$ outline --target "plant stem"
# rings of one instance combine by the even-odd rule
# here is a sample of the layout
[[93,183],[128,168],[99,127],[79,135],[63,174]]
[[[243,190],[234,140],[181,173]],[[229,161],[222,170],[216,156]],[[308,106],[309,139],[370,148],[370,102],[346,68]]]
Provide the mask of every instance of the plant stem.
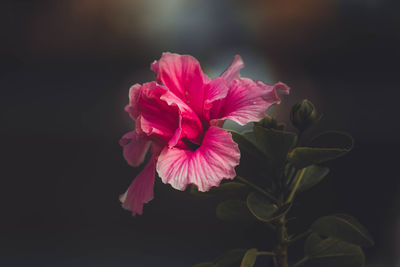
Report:
[[306,168],[303,168],[301,171],[299,176],[291,192],[290,193],[290,194],[285,203],[289,203],[292,202],[298,187],[300,184],[306,170]]
[[288,243],[287,236],[285,221],[285,215],[279,219],[278,224],[277,237],[278,241],[277,250],[276,248],[277,262],[279,267],[288,267],[287,256]]
[[[287,236],[286,221],[286,215],[284,215],[279,219],[277,227],[277,236],[278,244],[276,250],[276,262],[278,267],[288,267],[288,246],[290,241],[289,241]],[[293,200],[296,192],[300,184],[306,170],[304,167],[301,171],[297,180],[285,203],[286,204],[291,203]]]
[[256,185],[251,182],[240,176],[236,176],[237,179],[242,182],[248,185],[262,194],[271,200],[275,203],[279,203],[278,199],[271,194],[266,191],[260,187]]

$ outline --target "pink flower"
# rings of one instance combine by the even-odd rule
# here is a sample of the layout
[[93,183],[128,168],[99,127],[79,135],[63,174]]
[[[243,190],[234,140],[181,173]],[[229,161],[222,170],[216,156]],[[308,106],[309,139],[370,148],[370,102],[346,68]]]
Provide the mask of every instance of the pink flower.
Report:
[[200,191],[207,191],[213,186],[218,186],[222,179],[232,179],[236,176],[235,167],[239,164],[240,154],[238,146],[232,139],[231,134],[221,128],[227,118],[241,125],[262,119],[268,107],[273,104],[280,102],[276,92],[288,94],[289,89],[284,83],[278,83],[273,86],[267,85],[262,82],[240,77],[239,71],[244,65],[240,56],[235,56],[233,63],[220,77],[211,80],[203,73],[197,60],[191,56],[168,53],[163,53],[161,59],[152,63],[151,68],[156,74],[157,81],[149,82],[142,85],[136,84],[131,87],[129,94],[130,101],[126,110],[136,124],[136,129],[124,135],[120,141],[125,159],[132,166],[137,166],[142,163],[151,144],[151,158],[141,173],[137,176],[124,194],[120,196],[123,208],[132,211],[133,215],[142,214],[143,204],[153,199],[153,189],[156,170],[162,181],[179,190],[185,190],[188,184],[195,184]]

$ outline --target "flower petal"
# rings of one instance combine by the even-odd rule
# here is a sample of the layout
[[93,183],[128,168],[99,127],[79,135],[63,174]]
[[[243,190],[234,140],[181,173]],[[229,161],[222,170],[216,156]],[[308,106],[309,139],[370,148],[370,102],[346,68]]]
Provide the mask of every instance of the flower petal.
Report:
[[140,84],[136,84],[132,86],[129,91],[129,103],[125,108],[125,110],[130,116],[133,120],[136,120],[138,115],[137,112],[137,103],[140,92],[140,90],[142,86]]
[[163,53],[161,59],[155,62],[151,65],[151,69],[157,74],[157,80],[168,88],[173,93],[189,105],[200,117],[203,106],[204,90],[204,85],[208,80],[202,71],[199,62],[194,57],[187,55],[180,55],[166,52],[168,53]]
[[221,77],[217,77],[219,78],[216,78],[211,81],[206,86],[206,90],[204,102],[204,110],[205,112],[209,111],[212,106],[212,103],[215,101],[226,97],[228,93],[228,88],[225,79]]
[[227,85],[229,85],[236,79],[240,77],[239,71],[244,67],[244,63],[240,55],[235,55],[234,60],[231,65],[231,66],[220,76],[226,80]]
[[235,167],[239,164],[240,154],[237,144],[233,141],[230,133],[218,127],[212,126],[207,131],[200,147],[196,150],[192,151],[175,147],[171,148],[167,147],[163,149],[159,156],[157,163],[157,172],[164,183],[169,183],[174,188],[180,190],[184,190],[188,184],[195,184],[200,191],[207,191],[213,186],[218,186],[222,179],[232,179],[236,176]]
[[180,122],[181,131],[179,137],[178,135],[175,143],[174,141],[174,145],[169,144],[170,146],[174,146],[177,143],[178,139],[186,138],[195,143],[200,144],[203,133],[203,127],[201,122],[199,118],[195,112],[184,102],[174,94],[170,91],[166,91],[160,98],[161,100],[165,101],[168,105],[175,106],[179,109],[180,118]]
[[151,136],[153,140],[161,141],[167,143],[174,137],[176,137],[176,132],[180,127],[180,122],[179,111],[177,107],[169,105],[164,101],[160,99],[161,95],[162,95],[169,90],[164,87],[159,85],[154,82],[145,83],[141,88],[137,101],[137,105],[136,107],[138,116],[136,120],[137,124],[137,131],[142,132],[149,136]]
[[241,125],[244,125],[248,123],[261,120],[265,115],[266,110],[273,104],[278,104],[280,100],[277,94],[277,87],[282,92],[288,92],[289,88],[282,83],[278,83],[273,86],[268,85],[258,81],[256,82],[247,78],[238,78],[232,82],[232,83],[229,87],[229,91],[226,98],[216,101],[210,112],[211,125],[217,125],[221,121],[228,119],[236,122]]
[[153,199],[154,193],[155,167],[155,159],[153,156],[142,171],[133,181],[126,192],[119,197],[120,200],[124,209],[132,211],[132,216],[137,214],[141,215],[143,211],[143,204],[147,203]]
[[187,138],[196,143],[200,143],[203,132],[202,124],[196,113],[184,102],[172,92],[168,90],[165,86],[159,85],[155,82],[151,82],[143,85],[139,95],[137,98],[137,118],[136,116],[137,131],[142,132],[156,141],[160,141],[172,147],[176,145],[181,138]]
[[123,155],[126,160],[128,164],[135,167],[141,164],[144,160],[146,154],[149,148],[151,143],[150,140],[145,139],[136,133],[136,131],[131,131],[124,135],[120,140],[120,144],[123,148]]
[[277,92],[277,93],[281,94],[285,94],[288,95],[290,91],[290,89],[285,83],[279,82],[274,85],[274,86]]

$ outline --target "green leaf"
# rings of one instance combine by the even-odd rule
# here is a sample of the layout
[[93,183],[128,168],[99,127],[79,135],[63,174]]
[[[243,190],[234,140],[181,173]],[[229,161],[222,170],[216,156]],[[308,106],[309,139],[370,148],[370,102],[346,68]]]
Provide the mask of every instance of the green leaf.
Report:
[[256,146],[257,144],[255,135],[253,131],[245,131],[241,133],[243,134],[242,135],[254,145]]
[[296,143],[297,139],[297,135],[294,133],[272,129],[268,129],[256,126],[254,128],[254,133],[256,137],[257,142],[261,149],[267,157],[272,167],[276,167],[280,168],[286,160],[288,152],[293,148]]
[[206,196],[227,195],[233,195],[247,192],[248,186],[242,183],[236,182],[224,182],[226,183],[222,183],[217,187],[212,187],[209,191],[205,192],[201,192],[197,190],[197,187],[193,186],[191,189],[191,193],[195,195],[202,196]]
[[[240,162],[239,166],[236,169],[237,174],[246,178],[249,179],[272,183],[272,179],[268,175],[268,168],[265,164],[268,160],[262,151],[253,143],[243,135],[235,131],[230,130],[233,139],[238,145],[241,153]],[[246,134],[249,135],[249,133]]]
[[252,249],[247,250],[242,260],[240,267],[253,267],[256,261],[258,255],[258,251],[256,248],[252,248]]
[[240,261],[243,257],[246,251],[245,249],[234,249],[227,252],[218,258],[215,262],[215,267],[233,267],[233,263],[235,267],[236,266],[238,265],[236,264],[235,263],[241,262]]
[[348,151],[349,151],[353,148],[354,144],[354,140],[351,135],[347,133],[338,131],[326,131],[313,138],[310,143],[311,148],[312,147],[329,148],[337,148],[344,149]]
[[294,164],[288,163],[285,165],[284,172],[284,176],[285,176],[287,180],[287,184],[288,182],[295,174],[297,169],[292,165]]
[[335,237],[344,241],[365,247],[373,246],[374,244],[373,239],[365,227],[360,224],[355,218],[349,215],[343,214],[338,214],[334,215],[318,218],[311,226],[311,230],[323,236],[330,236]]
[[[263,158],[264,154],[263,156],[262,151],[255,146],[257,145],[254,144],[248,139],[243,135],[235,131],[231,130],[228,131],[232,134],[232,136],[233,140],[238,144],[240,149],[245,153],[253,156],[259,158]],[[249,135],[251,133],[246,133],[246,135]]]
[[364,265],[365,259],[364,254],[362,250],[359,246],[334,238],[330,237],[325,239],[320,238],[317,233],[312,233],[308,238],[305,243],[305,253],[308,260],[307,262],[314,266],[335,267],[339,266],[344,267],[360,267]]
[[349,150],[345,149],[331,148],[323,148],[301,147],[297,147],[289,153],[288,157],[288,161],[299,169],[303,168],[310,165],[315,164],[322,163],[331,160],[335,159],[346,154]]
[[[329,172],[329,168],[316,165],[311,165],[307,167],[303,175],[303,177],[298,188],[297,187],[297,192],[300,192],[305,191],[317,184],[325,178]],[[297,173],[294,179],[292,180],[295,181],[290,185],[290,189],[293,189],[294,182],[299,178],[300,171],[297,171]]]
[[247,200],[247,206],[251,213],[259,220],[264,222],[268,222],[276,218],[274,216],[279,209],[278,206],[273,203],[267,198],[259,193],[255,192],[252,192],[248,195]]
[[304,248],[305,250],[305,254],[312,254],[312,249],[318,245],[323,239],[317,234],[315,233],[311,233],[308,237],[305,242]]
[[338,158],[346,154],[353,148],[354,142],[353,138],[349,134],[341,132],[334,131],[330,131],[321,134],[314,138],[310,143],[310,147],[298,147],[291,151],[288,156],[288,161],[294,165],[299,169],[310,165],[315,164],[321,163]]
[[223,202],[222,202],[217,206],[216,210],[216,214],[218,218],[224,221],[232,222],[236,222],[247,223],[254,222],[254,219],[247,207],[246,202],[239,200],[228,200]]

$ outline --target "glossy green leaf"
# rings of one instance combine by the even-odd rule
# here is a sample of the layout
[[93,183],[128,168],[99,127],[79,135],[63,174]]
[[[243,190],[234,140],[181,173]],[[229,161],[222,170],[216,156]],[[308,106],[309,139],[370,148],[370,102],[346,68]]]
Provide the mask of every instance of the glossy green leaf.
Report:
[[256,137],[257,142],[261,149],[269,160],[273,167],[281,167],[286,160],[288,152],[293,148],[296,143],[297,139],[297,135],[294,133],[272,129],[268,129],[256,126],[254,128],[254,133]]
[[291,163],[287,163],[284,168],[284,173],[285,177],[290,178],[295,174],[296,170],[296,169]]
[[301,147],[297,147],[289,153],[288,157],[288,161],[299,169],[303,168],[310,165],[322,163],[331,160],[335,159],[342,156],[346,154],[349,150],[345,149],[331,148],[323,148]]
[[314,247],[315,247],[323,240],[319,235],[315,233],[311,233],[306,240],[304,246],[306,256],[312,254],[312,251]]
[[333,148],[344,149],[348,151],[349,151],[353,148],[354,144],[354,140],[351,135],[347,133],[338,131],[327,131],[318,135],[311,140],[310,145],[312,147],[329,148]]
[[240,162],[239,166],[236,169],[237,174],[241,176],[254,181],[255,180],[264,182],[264,185],[270,185],[272,182],[271,175],[269,175],[269,168],[265,164],[268,160],[262,151],[253,143],[243,135],[235,131],[230,130],[233,139],[238,145],[241,153]]
[[372,237],[364,226],[363,226],[353,217],[349,215],[343,214],[337,214],[335,215],[322,217],[316,220],[311,226],[311,230],[323,236],[332,236],[347,242],[366,247],[373,246],[374,242]]
[[268,222],[272,220],[276,217],[275,214],[278,210],[278,206],[273,203],[267,198],[259,193],[255,192],[252,192],[248,195],[247,200],[247,206],[251,213],[259,220],[264,222]]
[[246,202],[239,200],[228,200],[223,202],[222,202],[217,206],[216,210],[216,214],[218,218],[224,221],[232,222],[236,222],[247,223],[254,222],[254,219],[247,207]]
[[243,133],[242,131],[242,135],[253,144],[256,146],[257,146],[256,138],[254,132],[252,131],[244,131]]
[[[263,158],[263,155],[261,150],[257,148],[258,147],[254,144],[248,139],[244,135],[232,130],[229,130],[229,131],[232,135],[232,139],[238,144],[240,149],[247,154],[251,155],[258,158]],[[251,134],[249,133],[248,133],[246,134]]]
[[256,248],[252,248],[252,249],[247,250],[242,260],[240,267],[253,267],[256,261],[258,255],[258,251]]
[[[325,178],[329,172],[329,168],[321,166],[315,165],[311,165],[307,167],[303,175],[303,177],[297,189],[297,192],[301,192],[307,190],[317,184]],[[301,171],[297,171],[297,173],[290,187],[292,189],[295,182],[298,178]]]
[[334,131],[330,131],[321,134],[314,138],[310,143],[310,147],[298,147],[289,153],[288,158],[289,162],[296,166],[298,168],[302,168],[314,164],[322,163],[331,160],[335,159],[342,156],[346,154],[353,148],[354,142],[353,138],[349,134],[341,132]]
[[245,254],[246,250],[244,249],[234,249],[227,252],[218,258],[215,262],[215,267],[233,267],[238,265],[238,264],[242,259]]
[[320,238],[317,233],[312,233],[307,239],[305,243],[305,255],[308,260],[307,262],[313,266],[336,267],[340,266],[343,267],[360,267],[364,265],[365,259],[364,254],[362,250],[359,246],[334,238],[330,237],[325,239]]

